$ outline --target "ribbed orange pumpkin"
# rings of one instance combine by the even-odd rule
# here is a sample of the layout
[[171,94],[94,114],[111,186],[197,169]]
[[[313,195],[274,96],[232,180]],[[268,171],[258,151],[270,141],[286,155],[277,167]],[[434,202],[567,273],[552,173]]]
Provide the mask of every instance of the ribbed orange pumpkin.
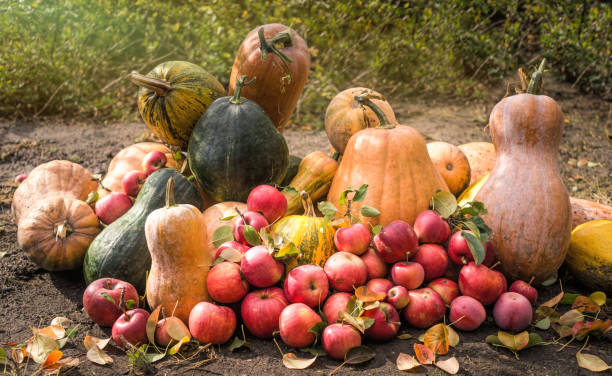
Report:
[[212,260],[215,257],[216,249],[212,242],[214,232],[220,227],[226,225],[232,225],[232,221],[221,221],[218,219],[237,214],[235,208],[242,212],[248,211],[245,203],[228,201],[215,204],[211,206],[202,212],[203,226],[203,230],[206,234],[208,239],[206,248]]
[[437,190],[448,191],[448,187],[434,166],[428,154],[425,142],[421,134],[412,127],[400,125],[392,125],[381,110],[366,96],[359,96],[357,100],[373,109],[379,118],[381,125],[375,128],[368,128],[358,132],[351,137],[333,181],[327,197],[342,212],[347,209],[339,204],[339,196],[347,187],[358,188],[363,184],[369,185],[366,197],[362,202],[352,203],[355,214],[363,204],[379,209],[382,214],[373,218],[363,218],[364,223],[385,225],[395,220],[404,220],[412,225],[419,213],[429,208],[430,200]]
[[432,142],[427,145],[428,153],[434,165],[445,181],[450,190],[455,196],[459,196],[461,192],[469,186],[471,170],[468,160],[463,152],[456,146],[446,142]]
[[397,124],[397,120],[391,107],[381,94],[368,88],[358,87],[347,89],[339,93],[332,99],[327,108],[325,116],[325,127],[328,138],[334,149],[343,154],[350,137],[355,133],[363,129],[379,126],[380,122],[375,113],[369,107],[360,105],[355,99],[355,96],[362,95],[366,95],[370,96],[370,100],[382,110],[392,124]]
[[489,173],[494,167],[496,157],[495,148],[493,144],[489,142],[471,142],[457,146],[466,156],[470,165],[471,173],[469,185],[473,184],[483,176]]

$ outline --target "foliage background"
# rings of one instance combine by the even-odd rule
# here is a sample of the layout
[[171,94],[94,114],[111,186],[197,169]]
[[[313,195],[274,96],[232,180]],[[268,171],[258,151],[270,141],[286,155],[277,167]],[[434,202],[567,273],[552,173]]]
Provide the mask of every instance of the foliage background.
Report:
[[132,70],[147,72],[164,60],[187,60],[201,65],[227,85],[235,52],[247,32],[260,24],[280,22],[292,27],[307,40],[311,50],[312,64],[309,80],[294,118],[296,125],[321,127],[326,104],[339,90],[358,85],[371,87],[397,100],[407,96],[422,95],[473,99],[483,97],[490,85],[500,85],[520,66],[532,66],[544,56],[550,61],[551,72],[560,79],[608,99],[612,98],[610,76],[612,5],[602,1],[574,0],[548,1],[474,0],[437,1],[279,0],[202,1],[198,0],[1,0],[0,8],[0,117],[9,119],[54,116],[119,121],[134,120],[138,117],[135,104],[136,88],[124,78]]

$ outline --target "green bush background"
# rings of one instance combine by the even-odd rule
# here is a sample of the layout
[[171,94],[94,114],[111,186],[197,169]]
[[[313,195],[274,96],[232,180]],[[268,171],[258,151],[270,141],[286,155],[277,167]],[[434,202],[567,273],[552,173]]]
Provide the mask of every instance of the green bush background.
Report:
[[270,0],[266,1],[138,0],[5,0],[0,2],[0,117],[9,119],[39,116],[58,116],[117,121],[134,120],[138,117],[135,105],[136,88],[124,78],[132,70],[147,72],[164,60],[187,60],[201,65],[227,85],[235,52],[247,32],[260,24],[280,22],[292,27],[307,40],[311,50],[312,64],[308,82],[294,117],[296,125],[321,127],[326,104],[339,90],[358,85],[371,87],[396,100],[413,95],[471,98],[482,97],[491,85],[500,85],[520,66],[532,66],[544,56],[550,61],[551,72],[560,79],[607,98],[611,97],[610,71],[612,6],[606,3],[582,0],[548,1],[477,0],[473,1],[345,1]]

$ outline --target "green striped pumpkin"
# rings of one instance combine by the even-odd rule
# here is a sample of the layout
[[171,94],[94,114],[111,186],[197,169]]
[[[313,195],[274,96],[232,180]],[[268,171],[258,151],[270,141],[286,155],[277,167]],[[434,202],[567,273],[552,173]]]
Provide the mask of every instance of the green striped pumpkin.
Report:
[[226,93],[219,81],[201,67],[185,61],[168,61],[157,66],[145,76],[133,71],[129,77],[131,81],[140,87],[137,100],[139,111],[144,121],[151,131],[164,143],[182,147],[186,147],[194,126],[212,102]]
[[324,218],[316,216],[312,202],[307,192],[303,191],[300,194],[304,207],[305,215],[290,215],[282,218],[272,226],[273,233],[280,234],[286,240],[293,242],[300,251],[300,255],[293,262],[288,264],[286,268],[287,272],[298,265],[311,264],[315,264],[323,267],[328,258],[334,253],[334,238],[335,230],[330,221],[326,223]]

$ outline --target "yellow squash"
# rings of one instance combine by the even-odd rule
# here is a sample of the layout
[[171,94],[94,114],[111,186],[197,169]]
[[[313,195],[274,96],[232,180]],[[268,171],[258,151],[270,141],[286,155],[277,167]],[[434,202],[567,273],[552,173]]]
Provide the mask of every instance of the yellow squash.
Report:
[[565,261],[573,275],[583,284],[591,289],[604,291],[608,295],[612,294],[612,221],[606,220],[596,220],[584,223],[578,226],[572,231],[570,245]]
[[335,230],[331,222],[325,222],[324,218],[316,216],[312,202],[307,192],[303,191],[300,194],[305,213],[304,215],[290,215],[281,219],[273,225],[272,230],[274,233],[282,235],[285,239],[291,241],[300,250],[300,254],[297,258],[293,265],[287,265],[286,271],[288,271],[297,265],[312,264],[316,264],[322,267],[334,251],[334,239]]
[[463,191],[457,199],[458,205],[462,206],[468,202],[473,201],[475,196],[486,181],[489,175],[488,172],[478,180]]

